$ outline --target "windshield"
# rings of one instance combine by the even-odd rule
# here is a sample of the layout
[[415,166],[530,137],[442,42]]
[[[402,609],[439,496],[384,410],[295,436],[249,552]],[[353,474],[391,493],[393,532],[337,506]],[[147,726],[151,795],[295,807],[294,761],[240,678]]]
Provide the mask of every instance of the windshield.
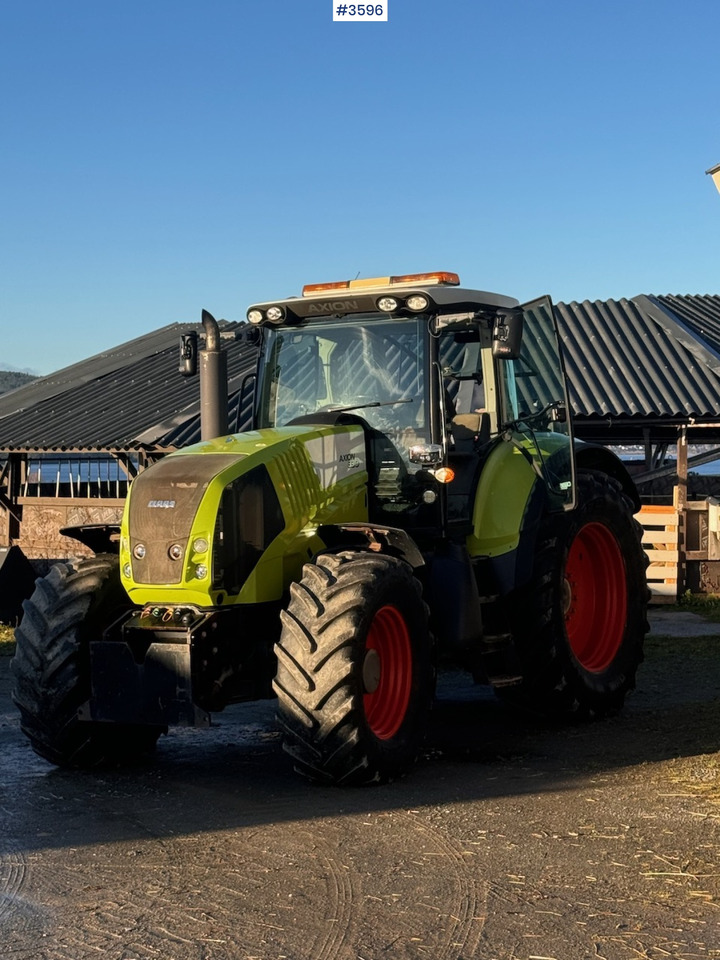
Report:
[[424,371],[426,317],[388,320],[384,315],[356,315],[346,319],[268,331],[265,349],[265,369],[260,391],[259,426],[282,426],[297,418],[320,412],[344,409],[363,417],[372,427],[390,436],[403,448],[420,439],[429,440],[427,387]]

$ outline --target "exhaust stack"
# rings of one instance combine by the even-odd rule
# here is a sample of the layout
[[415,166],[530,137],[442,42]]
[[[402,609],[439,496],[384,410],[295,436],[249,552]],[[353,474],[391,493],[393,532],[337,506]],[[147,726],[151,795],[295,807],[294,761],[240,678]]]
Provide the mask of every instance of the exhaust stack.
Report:
[[205,346],[200,352],[200,393],[201,439],[208,440],[228,433],[227,356],[221,349],[218,323],[210,313],[203,309],[202,314],[202,323],[205,333]]

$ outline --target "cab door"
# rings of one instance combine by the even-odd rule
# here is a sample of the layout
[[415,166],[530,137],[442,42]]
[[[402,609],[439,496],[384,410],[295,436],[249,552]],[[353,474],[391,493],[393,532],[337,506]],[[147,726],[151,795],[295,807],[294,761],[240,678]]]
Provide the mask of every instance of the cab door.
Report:
[[499,387],[500,429],[532,462],[536,471],[547,486],[550,508],[557,511],[571,509],[575,502],[575,474],[570,411],[564,366],[552,301],[547,295],[522,305],[523,319],[522,344],[518,355],[511,358],[496,358],[496,381]]

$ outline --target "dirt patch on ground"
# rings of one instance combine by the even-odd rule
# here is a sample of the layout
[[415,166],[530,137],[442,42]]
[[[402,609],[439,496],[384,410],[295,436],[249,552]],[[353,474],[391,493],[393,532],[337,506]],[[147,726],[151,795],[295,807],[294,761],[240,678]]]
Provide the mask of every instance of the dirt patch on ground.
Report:
[[385,788],[347,791],[314,787],[294,777],[281,751],[270,702],[232,708],[208,731],[176,731],[161,741],[155,762],[129,770],[84,774],[56,771],[34,756],[22,735],[9,696],[8,658],[0,658],[0,956],[17,960],[78,960],[103,955],[111,960],[239,960],[377,960],[383,958],[542,960],[657,960],[720,957],[720,626],[658,610],[636,690],[621,716],[598,724],[559,727],[519,715],[452,673],[443,676],[427,754],[411,778]]

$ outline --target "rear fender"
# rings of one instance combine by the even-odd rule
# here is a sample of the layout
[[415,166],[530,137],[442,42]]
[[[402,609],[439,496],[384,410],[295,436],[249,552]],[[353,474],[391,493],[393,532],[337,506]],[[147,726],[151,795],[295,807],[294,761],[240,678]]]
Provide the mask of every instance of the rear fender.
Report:
[[623,462],[608,448],[583,441],[575,441],[575,454],[577,467],[581,469],[594,470],[604,473],[617,481],[634,506],[634,513],[640,509],[641,503],[635,484]]

